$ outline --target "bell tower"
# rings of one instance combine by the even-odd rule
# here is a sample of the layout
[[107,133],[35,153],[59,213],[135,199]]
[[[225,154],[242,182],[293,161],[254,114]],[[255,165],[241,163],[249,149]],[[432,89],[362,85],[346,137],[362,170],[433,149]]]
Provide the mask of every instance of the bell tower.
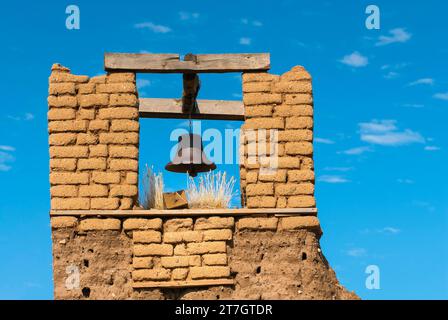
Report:
[[[313,134],[313,97],[310,73],[298,65],[282,75],[269,74],[270,54],[215,54],[187,55],[183,61],[175,54],[105,54],[105,75],[93,77],[73,75],[69,69],[58,64],[53,65],[49,81],[48,122],[50,152],[51,218],[53,253],[54,294],[56,299],[355,299],[356,295],[342,287],[321,251],[319,241],[322,235],[314,195]],[[240,191],[243,197],[243,207],[235,209],[207,209],[143,210],[137,206],[139,167],[139,118],[166,118],[232,120],[244,121],[240,149]],[[242,74],[243,101],[197,100],[200,73],[238,72]],[[143,73],[183,73],[183,89],[181,99],[139,98],[134,74]],[[166,166],[167,170],[193,174],[215,168],[203,155],[200,139],[180,139],[178,156]]]

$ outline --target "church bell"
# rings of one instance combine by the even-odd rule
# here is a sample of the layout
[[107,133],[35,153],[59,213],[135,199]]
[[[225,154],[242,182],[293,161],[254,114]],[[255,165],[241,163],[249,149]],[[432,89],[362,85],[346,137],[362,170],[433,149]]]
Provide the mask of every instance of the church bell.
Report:
[[200,135],[190,133],[179,136],[177,151],[173,160],[166,165],[165,169],[172,172],[183,173],[187,173],[194,178],[198,173],[211,171],[216,169],[216,165],[212,161],[208,160],[203,150],[202,140]]

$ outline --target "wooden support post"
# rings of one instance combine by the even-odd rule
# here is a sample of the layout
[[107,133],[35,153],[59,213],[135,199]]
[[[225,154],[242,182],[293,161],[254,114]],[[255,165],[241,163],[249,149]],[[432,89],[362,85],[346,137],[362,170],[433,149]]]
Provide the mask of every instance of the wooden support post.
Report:
[[[197,106],[196,99],[199,92],[200,86],[200,81],[198,75],[195,73],[183,73],[183,83],[182,106],[182,112],[185,113],[190,114],[197,111],[195,107]],[[190,53],[185,56],[184,61],[195,61],[195,56]]]

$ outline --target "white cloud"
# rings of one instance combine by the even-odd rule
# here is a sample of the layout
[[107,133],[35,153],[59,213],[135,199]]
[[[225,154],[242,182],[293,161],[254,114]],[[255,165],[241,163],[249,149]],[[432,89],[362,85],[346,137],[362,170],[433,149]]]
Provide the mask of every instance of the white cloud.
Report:
[[434,96],[433,97],[437,99],[444,100],[448,100],[448,92],[444,92],[446,93],[438,93],[434,94]]
[[425,139],[420,133],[407,129],[401,131],[397,131],[396,122],[395,120],[373,120],[368,123],[359,123],[361,137],[361,141],[386,146],[397,146],[410,144],[415,143],[425,143]]
[[392,71],[388,72],[385,76],[384,74],[384,78],[389,79],[393,79],[399,77],[399,73]]
[[264,25],[263,24],[261,21],[257,20],[250,20],[246,18],[243,18],[240,20],[242,24],[249,25],[249,24],[256,27],[260,27]]
[[425,146],[424,150],[429,151],[437,151],[441,150],[441,148],[437,146],[432,146],[432,145],[430,146]]
[[422,108],[425,106],[422,104],[405,104],[402,106],[406,107],[415,108]]
[[172,29],[170,27],[162,25],[158,25],[151,22],[142,22],[144,23],[139,23],[134,25],[135,28],[140,29],[148,29],[155,33],[167,33],[172,31]]
[[406,178],[402,179],[401,178],[397,179],[398,184],[399,183],[406,184],[412,184],[415,182],[411,179]]
[[360,123],[358,124],[360,128],[361,132],[386,132],[391,131],[396,129],[396,121],[394,120],[381,120],[379,121],[375,119],[370,122],[366,123]]
[[365,56],[364,56],[357,51],[356,51],[351,54],[347,55],[345,55],[340,61],[341,63],[354,67],[365,67],[368,63],[368,58]]
[[137,79],[137,85],[138,89],[141,89],[147,87],[151,85],[151,81],[146,79]]
[[401,232],[401,230],[395,227],[387,226],[386,227],[379,229],[367,229],[360,231],[363,234],[397,234]]
[[182,11],[178,13],[180,19],[185,21],[186,20],[194,19],[198,19],[200,15],[199,13],[195,12],[188,12]]
[[314,137],[314,141],[317,143],[328,144],[332,144],[336,143],[332,140],[323,138],[316,137],[315,139]]
[[324,170],[329,171],[337,171],[344,172],[349,171],[353,169],[353,167],[325,167]]
[[379,230],[377,230],[381,233],[383,233],[396,234],[401,232],[401,230],[397,228],[393,227],[385,227],[383,228]]
[[434,207],[431,203],[424,201],[420,201],[414,200],[412,203],[414,206],[419,207],[430,212],[434,212],[436,210],[435,205]]
[[408,84],[408,86],[412,86],[424,84],[427,85],[433,85],[434,83],[434,79],[430,78],[422,78],[417,80],[416,80]]
[[347,250],[346,253],[348,256],[357,257],[361,257],[366,255],[367,254],[367,250],[363,248],[354,248]]
[[340,153],[348,155],[358,155],[363,154],[363,153],[372,151],[371,147],[365,146],[360,147],[353,148],[343,151],[337,152]]
[[23,121],[21,120],[28,121],[32,120],[36,117],[31,113],[26,113],[22,116],[16,116],[8,115],[7,118],[17,121]]
[[[6,152],[2,151],[0,151],[0,171],[9,171],[12,167],[8,164],[15,160],[13,156],[10,154]],[[16,150],[12,147],[8,146],[2,146],[1,150],[9,151],[13,151]]]
[[380,36],[377,43],[374,45],[378,46],[382,46],[391,44],[396,43],[404,43],[411,39],[412,35],[412,34],[408,32],[403,28],[396,28],[391,30],[388,32],[392,35],[388,36]]
[[241,37],[239,41],[240,44],[243,45],[250,45],[251,43],[251,38],[245,37]]
[[11,146],[5,145],[0,145],[0,150],[5,151],[15,151],[15,148]]
[[319,179],[316,179],[320,182],[333,183],[346,183],[351,181],[341,176],[335,175],[323,175],[317,178]]

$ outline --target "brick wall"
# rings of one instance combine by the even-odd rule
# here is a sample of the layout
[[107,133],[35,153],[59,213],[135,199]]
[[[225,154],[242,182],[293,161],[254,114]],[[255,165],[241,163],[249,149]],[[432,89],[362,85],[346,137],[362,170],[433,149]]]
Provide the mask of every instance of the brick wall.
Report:
[[48,121],[50,152],[50,180],[51,208],[55,210],[124,209],[132,209],[137,200],[138,180],[139,127],[138,114],[138,96],[135,83],[135,73],[115,73],[90,78],[86,76],[72,75],[68,69],[55,63],[49,80]]
[[[243,137],[242,139],[240,169],[242,202],[249,208],[280,208],[315,207],[314,190],[313,139],[313,102],[311,76],[302,66],[297,66],[280,76],[266,73],[243,73],[243,100],[245,108],[246,121],[242,127]],[[274,149],[275,145],[268,141],[274,133],[278,140],[277,151],[278,157],[277,170],[267,174],[259,169],[270,166],[269,162],[257,156],[261,142],[268,156]],[[259,141],[260,129],[266,130],[266,142]]]

